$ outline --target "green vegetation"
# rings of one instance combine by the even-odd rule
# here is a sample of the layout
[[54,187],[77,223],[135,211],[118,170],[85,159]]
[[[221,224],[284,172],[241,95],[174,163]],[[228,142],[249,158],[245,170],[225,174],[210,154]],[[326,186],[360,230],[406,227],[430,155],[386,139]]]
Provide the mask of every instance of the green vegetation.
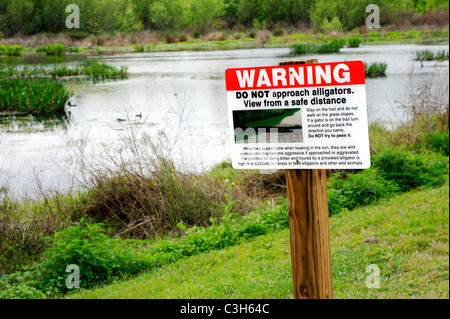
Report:
[[317,54],[336,53],[340,51],[340,49],[344,47],[345,43],[345,39],[332,39],[320,44],[310,44],[304,43],[294,44],[291,49],[292,53],[300,55],[309,54]]
[[[66,31],[69,35],[76,38],[83,37],[87,34],[98,34],[108,32],[121,32],[125,33],[146,30],[168,31],[173,30],[193,30],[198,35],[204,35],[218,26],[225,26],[230,29],[242,27],[260,29],[269,28],[275,30],[281,26],[291,26],[304,25],[324,31],[350,30],[365,25],[367,2],[355,0],[316,0],[312,1],[290,0],[275,1],[271,0],[97,0],[77,2],[82,17],[78,32],[66,30],[65,22],[69,14],[65,10],[71,0],[3,0],[0,5],[0,30],[6,37],[19,33],[28,35],[43,32],[56,33]],[[391,2],[383,0],[378,2],[382,25],[398,23],[410,25],[425,24],[445,24],[445,14],[448,14],[448,0],[401,1]]]
[[356,48],[360,46],[360,45],[363,41],[362,39],[354,37],[349,37],[347,41],[347,47],[352,48]]
[[[224,162],[206,175],[183,174],[176,171],[167,161],[163,160],[159,170],[150,178],[128,173],[113,178],[98,173],[96,186],[76,195],[58,196],[39,202],[19,203],[6,199],[1,204],[3,232],[1,240],[2,272],[11,274],[0,277],[0,287],[4,298],[20,297],[29,298],[58,295],[65,292],[63,264],[82,264],[85,269],[90,269],[83,278],[83,287],[88,288],[148,271],[207,252],[246,243],[252,238],[268,234],[288,227],[287,199],[275,199],[285,195],[283,172],[272,175],[261,175],[251,171],[236,171]],[[380,202],[403,192],[448,185],[449,158],[433,151],[432,144],[424,143],[419,147],[410,139],[411,143],[398,147],[388,144],[384,150],[372,155],[372,167],[362,172],[337,171],[329,179],[329,212],[339,223],[341,215],[353,216],[346,211]],[[424,210],[419,199],[412,203],[414,213],[409,211],[402,202],[402,212],[408,212],[410,227],[416,227],[423,216],[435,226],[436,218],[445,224],[448,212]],[[379,227],[386,230],[381,232],[383,240],[396,237],[391,221],[384,221]],[[400,127],[397,131],[384,130],[380,136],[404,134],[404,128]],[[361,212],[373,210],[378,214],[387,210],[383,207],[361,208]],[[367,216],[354,219],[368,227]],[[383,258],[379,251],[373,251],[373,258]],[[378,138],[380,127],[376,125],[374,139]],[[357,252],[362,259],[367,251],[363,249]],[[448,207],[440,197],[435,203]],[[351,237],[345,245],[353,245],[355,239]],[[442,127],[436,124],[434,129],[436,135]],[[50,235],[46,244],[40,239]],[[400,245],[412,249],[406,241]],[[178,233],[183,237],[167,238]],[[438,236],[442,237],[442,229],[438,228]],[[375,141],[373,150],[380,145]],[[411,237],[414,243],[420,238]],[[388,265],[394,261],[384,260]],[[423,224],[428,233],[430,228]],[[407,126],[418,125],[410,122]]]
[[0,77],[12,78],[17,77],[41,77],[50,76],[54,78],[64,77],[85,76],[95,80],[100,79],[123,79],[128,78],[128,74],[127,67],[123,66],[119,68],[114,67],[107,64],[94,61],[87,61],[71,66],[54,64],[50,67],[47,67],[39,65],[24,65],[22,68],[14,65],[6,65],[0,64]]
[[74,52],[76,53],[80,51],[80,49],[75,47],[67,47],[63,44],[59,43],[52,44],[54,45],[49,44],[45,46],[41,46],[36,49],[37,52],[43,52],[47,54],[45,55],[52,55],[61,56],[65,54],[67,53],[65,52]]
[[382,62],[372,62],[374,63],[366,64],[365,65],[365,75],[368,77],[379,77],[386,76],[386,74],[387,64]]
[[63,112],[66,104],[71,96],[71,94],[66,91],[62,83],[57,80],[45,79],[20,79],[5,79],[0,82],[0,111],[4,111],[8,112],[12,111],[32,113],[47,114]]
[[[334,294],[336,299],[383,298],[397,299],[422,298],[448,298],[448,234],[449,213],[448,206],[448,185],[440,188],[417,192],[411,192],[383,201],[378,204],[344,212],[330,218],[330,230]],[[239,245],[222,250],[199,254],[145,273],[135,278],[89,290],[83,289],[67,296],[71,298],[93,299],[110,298],[114,299],[169,298],[201,299],[205,298],[292,299],[292,275],[290,255],[289,229],[271,232]],[[366,287],[366,267],[375,263],[380,269],[380,289],[370,289]]]
[[1,55],[12,56],[20,56],[22,53],[26,48],[22,46],[18,45],[9,46],[1,45],[0,46],[0,57]]
[[56,78],[62,77],[85,76],[93,80],[118,78],[123,79],[128,77],[127,67],[116,68],[103,63],[99,63],[94,61],[87,61],[71,67],[62,65],[55,65],[50,69],[38,65],[32,66],[26,65],[22,68],[12,65],[6,65],[0,64],[0,80],[0,111],[7,112],[23,112],[35,114],[43,114],[62,113],[72,94],[66,90],[62,82]]
[[430,50],[423,50],[421,51],[417,51],[416,54],[416,60],[419,61],[424,61],[443,60],[449,60],[449,51],[442,50],[435,52],[434,52]]

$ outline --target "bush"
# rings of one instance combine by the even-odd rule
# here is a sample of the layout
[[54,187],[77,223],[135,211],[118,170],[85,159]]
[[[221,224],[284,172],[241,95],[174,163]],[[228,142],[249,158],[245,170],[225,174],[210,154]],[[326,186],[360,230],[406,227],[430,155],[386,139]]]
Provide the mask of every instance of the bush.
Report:
[[427,133],[423,134],[422,140],[422,144],[428,149],[434,152],[447,156],[449,156],[449,136],[448,132],[444,132],[446,133]]
[[402,192],[408,191],[420,187],[435,187],[443,185],[447,179],[446,176],[449,171],[449,161],[448,157],[441,156],[434,153],[418,153],[402,148],[397,147],[372,157],[372,164],[381,171],[386,179],[397,183]]
[[399,188],[394,181],[386,180],[380,171],[372,168],[358,173],[350,173],[344,178],[341,172],[331,176],[328,183],[329,214],[332,215],[339,213],[343,209],[348,209],[350,210],[360,206],[367,205],[375,202],[382,198],[389,197],[399,192]]
[[84,288],[89,288],[100,282],[103,282],[115,278],[138,273],[147,267],[146,259],[138,257],[129,246],[132,243],[118,239],[111,239],[105,232],[101,224],[87,224],[68,228],[56,233],[52,241],[52,246],[43,253],[41,257],[41,262],[36,266],[38,277],[37,282],[37,286],[40,290],[51,293],[56,292],[63,292],[69,290],[66,286],[66,279],[69,275],[66,271],[66,267],[73,264],[78,266],[80,270],[80,285]]

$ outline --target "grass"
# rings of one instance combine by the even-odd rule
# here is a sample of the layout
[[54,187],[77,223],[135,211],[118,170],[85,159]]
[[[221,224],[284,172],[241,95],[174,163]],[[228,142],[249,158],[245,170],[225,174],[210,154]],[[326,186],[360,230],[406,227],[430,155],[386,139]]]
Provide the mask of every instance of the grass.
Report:
[[[378,204],[344,212],[330,218],[330,228],[333,274],[333,282],[335,298],[390,298],[394,299],[407,298],[448,298],[449,231],[448,185],[440,188],[417,192],[411,192],[383,201]],[[144,274],[133,279],[90,290],[83,290],[69,296],[69,298],[95,299],[100,298],[162,299],[173,298],[199,299],[204,298],[250,298],[292,298],[292,286],[289,241],[289,229],[265,234],[238,246],[194,256]],[[379,289],[370,289],[366,287],[365,282],[368,275],[366,267],[373,264],[380,268],[381,284]],[[378,238],[378,241],[366,241],[371,238]]]

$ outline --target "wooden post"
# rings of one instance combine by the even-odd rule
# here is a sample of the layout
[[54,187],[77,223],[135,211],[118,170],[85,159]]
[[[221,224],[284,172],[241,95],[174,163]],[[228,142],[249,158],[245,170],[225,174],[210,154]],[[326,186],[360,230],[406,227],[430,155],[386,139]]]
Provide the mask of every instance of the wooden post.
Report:
[[[333,294],[331,264],[331,257],[329,227],[329,220],[326,170],[322,169],[286,170],[286,179],[288,194],[291,254],[292,264],[294,299],[333,299]],[[301,60],[282,62],[279,65],[286,65],[318,63],[317,59]]]

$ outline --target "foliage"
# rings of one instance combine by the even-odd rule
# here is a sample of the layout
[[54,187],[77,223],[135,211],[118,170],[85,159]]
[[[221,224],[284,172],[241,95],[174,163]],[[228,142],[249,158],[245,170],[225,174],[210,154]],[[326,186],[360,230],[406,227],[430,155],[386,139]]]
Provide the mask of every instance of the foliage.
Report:
[[365,64],[365,75],[368,77],[377,77],[386,76],[386,74],[387,64],[383,62],[373,62],[369,64]]
[[319,44],[310,44],[304,43],[294,44],[291,49],[292,52],[299,55],[310,54],[319,54],[336,53],[340,51],[340,49],[344,47],[345,43],[345,39],[331,39]]
[[347,46],[350,48],[355,48],[359,47],[359,46],[362,42],[363,41],[359,38],[353,37],[349,37],[347,40]]
[[207,32],[211,30],[216,22],[217,22],[218,18],[222,16],[224,12],[224,4],[222,0],[191,0],[187,9],[186,14],[186,18],[189,24],[193,26],[196,31],[205,36]]
[[59,43],[52,44],[54,45],[49,44],[45,46],[41,46],[36,49],[37,52],[45,52],[47,56],[48,55],[53,55],[60,56],[64,55],[67,52],[78,52],[80,48],[72,47],[67,47],[63,44]]
[[330,177],[329,182],[328,194],[329,200],[329,214],[332,215],[339,213],[341,210],[346,209],[351,210],[357,207],[374,203],[380,199],[389,197],[399,192],[399,188],[396,183],[385,179],[380,171],[376,169],[369,169],[359,173],[351,173],[344,177],[341,172]]
[[18,45],[14,45],[10,46],[0,45],[0,55],[13,56],[20,56],[25,49],[23,46]]
[[373,166],[381,171],[386,180],[395,181],[403,192],[420,187],[436,187],[444,184],[447,180],[446,176],[449,172],[449,161],[448,157],[441,156],[431,153],[418,153],[397,147],[386,151],[372,158]]
[[[134,32],[142,29],[162,30],[195,29],[198,34],[204,34],[219,24],[230,27],[239,26],[253,27],[256,20],[260,26],[271,28],[278,23],[291,26],[305,25],[328,31],[351,30],[356,27],[363,26],[367,15],[365,11],[366,5],[373,3],[368,0],[262,0],[89,0],[80,0],[75,3],[79,6],[82,17],[79,31],[94,34],[109,32]],[[69,14],[64,9],[74,1],[69,0],[2,0],[0,4],[0,32],[8,36],[20,33],[31,34],[42,32],[63,32],[67,30],[65,23]],[[390,2],[386,0],[381,0],[376,3],[380,8],[381,21],[383,25],[402,20],[402,15],[413,14],[416,21],[432,18],[424,15],[430,13],[448,10],[448,1],[441,0],[401,1]]]
[[72,94],[67,92],[62,83],[58,80],[37,78],[25,79],[13,78],[0,81],[0,111],[13,111],[46,114],[64,111],[64,108]]
[[423,50],[421,51],[416,51],[416,60],[419,61],[424,61],[443,60],[449,60],[449,51],[443,50],[439,50],[441,51],[434,52],[430,50]]

